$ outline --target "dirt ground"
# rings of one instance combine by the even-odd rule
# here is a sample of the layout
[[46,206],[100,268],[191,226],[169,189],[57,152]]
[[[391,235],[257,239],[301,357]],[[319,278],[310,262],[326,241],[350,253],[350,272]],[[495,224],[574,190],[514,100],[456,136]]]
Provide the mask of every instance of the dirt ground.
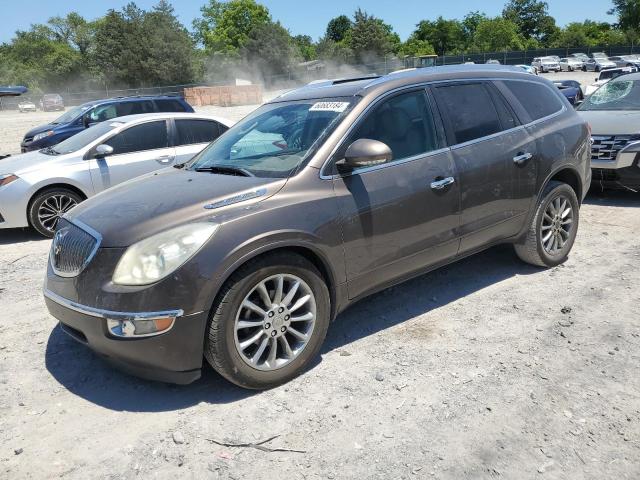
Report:
[[[373,296],[342,313],[330,329],[321,357],[307,372],[287,385],[265,392],[247,392],[231,385],[207,367],[201,380],[189,386],[174,386],[140,380],[119,372],[64,334],[45,308],[41,290],[50,242],[28,231],[0,231],[0,384],[0,478],[131,479],[135,478],[290,479],[628,479],[640,479],[640,216],[640,195],[627,192],[591,193],[581,211],[581,224],[574,250],[566,264],[545,271],[522,264],[509,246],[497,247]],[[257,443],[275,436],[263,446],[301,451],[265,451],[251,447],[222,446],[218,443]]]

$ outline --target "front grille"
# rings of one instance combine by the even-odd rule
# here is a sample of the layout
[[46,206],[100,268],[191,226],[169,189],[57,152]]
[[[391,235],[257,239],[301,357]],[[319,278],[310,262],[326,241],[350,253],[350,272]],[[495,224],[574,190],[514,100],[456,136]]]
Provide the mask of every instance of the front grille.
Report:
[[99,239],[72,223],[64,219],[60,219],[58,223],[55,235],[52,243],[50,255],[51,266],[57,275],[65,277],[73,277],[79,275],[84,268],[90,261],[95,253],[99,245]]
[[25,136],[23,140],[23,143],[30,143],[33,139],[35,137],[31,136]]
[[592,136],[592,153],[591,158],[592,160],[607,161],[612,161],[616,160],[619,151],[623,149],[630,141],[630,136],[618,135],[620,136]]

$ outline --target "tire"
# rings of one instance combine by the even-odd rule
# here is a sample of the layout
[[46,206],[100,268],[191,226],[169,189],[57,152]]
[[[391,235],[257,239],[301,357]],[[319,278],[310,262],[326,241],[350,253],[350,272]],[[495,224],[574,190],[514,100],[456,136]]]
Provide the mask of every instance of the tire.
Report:
[[[575,191],[566,183],[551,181],[544,190],[538,203],[535,214],[532,220],[525,238],[523,242],[514,245],[516,253],[521,260],[532,265],[543,267],[553,267],[565,262],[574,243],[579,224],[579,203]],[[548,212],[551,204],[557,205],[558,200],[561,207],[560,222],[567,221],[570,214],[571,222],[567,232],[566,225],[558,225],[565,231],[566,235],[558,233],[557,237],[561,237],[564,243],[557,251],[549,251],[548,247],[553,241],[553,223],[548,220]],[[571,213],[562,219],[562,214],[567,210],[562,201],[565,201],[567,206],[571,205]],[[547,235],[551,235],[550,239],[545,242]]]
[[[314,265],[303,257],[293,253],[272,253],[250,261],[233,274],[220,291],[214,304],[205,339],[204,354],[209,364],[222,376],[238,386],[249,389],[268,389],[287,382],[302,373],[319,352],[327,332],[330,321],[330,295],[323,277]],[[293,307],[310,291],[312,298],[296,311],[298,315],[306,309],[315,310],[315,319],[308,330],[310,321],[301,322],[294,320],[287,324],[282,322],[295,318]],[[261,315],[243,306],[248,298],[254,305],[265,306],[264,296],[257,294],[260,282],[267,287],[263,290],[273,302],[272,307],[265,307]],[[292,311],[281,309],[287,299],[284,292],[290,292],[294,278],[301,281],[293,300],[285,305]],[[284,302],[276,303],[276,286],[280,276],[285,278],[282,298]],[[295,344],[302,341],[291,333],[294,328],[309,334],[303,346]],[[258,324],[250,327],[239,328],[239,322]],[[273,362],[270,361],[273,345],[277,347]],[[283,339],[290,349],[288,355],[283,344]],[[311,315],[307,313],[297,319]],[[247,344],[244,351],[241,344]],[[273,324],[268,323],[271,317]]]
[[[66,188],[51,188],[40,193],[30,201],[28,209],[29,222],[32,228],[45,237],[52,238],[54,234],[58,219],[76,205],[82,202],[84,198],[74,191]],[[53,216],[49,214],[56,210]],[[58,204],[61,208],[55,208]]]

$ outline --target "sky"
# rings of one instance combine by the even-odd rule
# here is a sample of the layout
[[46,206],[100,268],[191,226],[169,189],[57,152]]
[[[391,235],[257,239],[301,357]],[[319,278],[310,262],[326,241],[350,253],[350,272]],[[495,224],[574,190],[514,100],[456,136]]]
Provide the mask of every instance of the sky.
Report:
[[[491,16],[499,15],[507,0],[485,0],[481,2],[466,0],[431,1],[427,0],[398,0],[394,1],[372,0],[258,0],[268,7],[274,20],[279,20],[293,35],[302,34],[311,35],[315,41],[322,36],[329,20],[341,14],[351,15],[359,7],[391,24],[404,41],[411,34],[417,22],[423,19],[434,19],[440,15],[446,18],[461,18],[470,11],[480,10]],[[0,42],[10,41],[15,31],[27,29],[34,23],[45,23],[49,17],[58,15],[63,16],[74,10],[90,20],[103,15],[110,8],[119,9],[130,0],[29,0],[24,2],[9,0],[0,0],[2,11],[2,26],[0,30]],[[550,13],[561,26],[574,21],[582,21],[587,18],[599,21],[613,21],[614,17],[607,15],[607,11],[611,6],[611,0],[582,0],[578,2],[566,0],[547,0]],[[200,8],[207,0],[171,0],[181,22],[190,28],[192,20],[199,16]],[[135,4],[146,10],[155,4],[158,0],[136,0]]]

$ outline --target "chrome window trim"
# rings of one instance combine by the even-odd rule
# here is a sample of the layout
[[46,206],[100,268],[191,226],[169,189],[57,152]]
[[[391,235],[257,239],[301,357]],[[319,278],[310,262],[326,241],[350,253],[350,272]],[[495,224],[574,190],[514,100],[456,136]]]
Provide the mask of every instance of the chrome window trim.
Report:
[[472,78],[430,81],[407,85],[390,90],[371,102],[354,121],[345,134],[341,137],[325,160],[320,170],[319,175],[320,179],[327,180],[344,177],[376,170],[382,168],[386,168],[393,165],[412,161],[432,155],[442,153],[447,150],[453,151],[453,150],[489,139],[493,138],[500,135],[533,126],[561,115],[567,111],[566,105],[561,101],[561,109],[552,114],[519,126],[490,135],[458,144],[451,145],[435,151],[429,152],[404,159],[362,169],[346,174],[326,174],[325,170],[338,149],[354,129],[355,127],[372,108],[385,98],[393,94],[407,90],[421,88],[425,89],[432,85],[456,83],[508,81],[513,81],[530,83],[543,85],[557,96],[556,92],[543,82],[535,81],[522,78],[488,77],[484,78]]
[[62,306],[80,313],[90,316],[103,319],[122,320],[127,320],[131,321],[140,320],[151,320],[171,317],[175,318],[184,316],[184,311],[181,309],[151,312],[120,312],[112,311],[86,306],[63,297],[45,288],[44,293],[45,297]]
[[91,236],[96,240],[94,247],[79,269],[73,272],[61,272],[56,269],[52,256],[54,251],[55,235],[54,236],[49,254],[49,263],[54,273],[58,276],[65,278],[72,278],[78,276],[94,258],[102,242],[102,235],[98,232],[80,220],[71,221],[63,216],[64,219],[68,222],[75,225],[75,226]]

